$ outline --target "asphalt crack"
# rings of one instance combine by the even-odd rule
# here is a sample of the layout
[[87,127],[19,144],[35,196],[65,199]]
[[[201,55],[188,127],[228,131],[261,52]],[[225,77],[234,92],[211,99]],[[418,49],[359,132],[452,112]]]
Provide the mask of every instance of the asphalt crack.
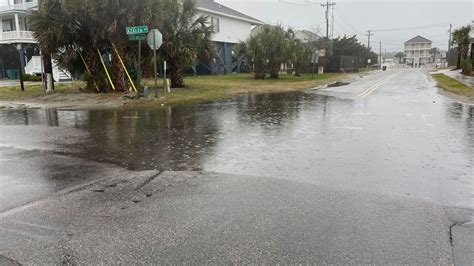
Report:
[[135,188],[135,191],[141,190],[144,187],[160,176],[163,172],[159,172],[159,173],[150,177],[141,184]]

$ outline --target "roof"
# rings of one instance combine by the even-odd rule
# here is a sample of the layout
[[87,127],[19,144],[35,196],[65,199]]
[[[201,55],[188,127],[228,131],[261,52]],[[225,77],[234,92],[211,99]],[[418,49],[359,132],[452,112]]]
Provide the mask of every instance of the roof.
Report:
[[[313,41],[318,39],[319,38],[318,34],[315,33],[308,30],[299,30],[295,32],[296,37],[298,38],[302,38],[301,40],[305,41],[305,40],[309,41],[307,40]],[[305,38],[300,35],[303,35],[307,38]]]
[[419,35],[405,42],[406,43],[431,43],[433,42],[429,40]]
[[236,18],[238,19],[247,21],[257,25],[265,24],[263,22],[259,20],[235,10],[216,2],[213,0],[196,0],[196,5],[198,10],[222,15]]

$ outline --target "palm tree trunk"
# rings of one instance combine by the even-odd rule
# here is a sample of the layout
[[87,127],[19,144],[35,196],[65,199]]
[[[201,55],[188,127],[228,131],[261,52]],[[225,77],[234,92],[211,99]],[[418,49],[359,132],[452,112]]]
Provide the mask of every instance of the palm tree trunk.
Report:
[[[47,80],[46,77],[49,75],[47,74],[53,75],[53,70],[51,54],[50,53],[46,51],[42,51],[43,57],[43,66],[45,75],[45,80]],[[54,89],[54,79],[52,79],[52,84],[49,84],[53,91]]]
[[90,73],[87,74],[90,75],[90,79],[87,80],[87,83],[86,88],[91,91],[97,91],[96,85],[99,87],[98,92],[105,92],[106,90],[106,81],[104,78],[102,66],[101,66],[96,54],[92,48],[92,51],[88,53],[84,52],[85,59],[88,69],[89,67]]
[[117,91],[122,92],[127,91],[127,87],[126,86],[124,69],[123,69],[118,57],[116,53],[114,51],[112,58],[112,72],[114,84],[115,86]]
[[174,88],[184,88],[185,86],[185,85],[181,69],[180,68],[173,65],[170,65],[170,71],[171,87]]
[[271,68],[270,78],[277,79],[279,78],[280,64],[273,64]]
[[461,69],[461,63],[462,55],[460,50],[458,50],[458,56],[457,60],[456,69]]
[[254,70],[254,79],[265,79],[265,75],[264,66],[256,64],[255,63]]

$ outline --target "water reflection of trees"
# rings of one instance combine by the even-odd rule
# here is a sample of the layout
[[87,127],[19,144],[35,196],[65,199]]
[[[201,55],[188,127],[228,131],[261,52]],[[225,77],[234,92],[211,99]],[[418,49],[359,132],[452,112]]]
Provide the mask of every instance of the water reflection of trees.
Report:
[[214,143],[217,130],[215,121],[211,116],[207,116],[205,111],[197,111],[195,107],[172,107],[149,110],[141,109],[109,110],[102,110],[90,111],[88,122],[85,127],[90,135],[87,141],[74,148],[80,151],[84,157],[96,160],[115,163],[134,170],[153,169],[191,170],[201,169],[201,158]]
[[448,117],[453,118],[457,121],[465,121],[466,127],[464,131],[466,135],[468,147],[471,151],[474,147],[474,106],[452,101],[447,107]]
[[294,119],[298,116],[300,104],[303,97],[303,93],[279,93],[275,94],[263,94],[242,96],[238,102],[237,108],[238,116],[240,124],[254,126],[259,126],[268,129],[274,129],[287,126],[294,122]]

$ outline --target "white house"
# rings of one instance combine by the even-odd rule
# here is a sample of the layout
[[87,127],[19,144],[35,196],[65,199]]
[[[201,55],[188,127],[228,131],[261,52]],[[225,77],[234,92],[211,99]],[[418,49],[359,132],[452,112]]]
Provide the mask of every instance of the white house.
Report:
[[197,9],[203,14],[209,16],[210,23],[214,28],[213,42],[215,43],[216,51],[216,57],[210,65],[200,62],[194,69],[195,72],[208,73],[232,73],[235,69],[237,72],[241,62],[233,61],[232,52],[234,45],[246,40],[251,34],[253,27],[264,24],[264,23],[254,18],[232,9],[212,0],[196,0]]
[[[251,33],[252,27],[263,24],[262,22],[256,19],[218,3],[213,0],[196,0],[197,9],[203,14],[209,16],[210,23],[213,25],[215,33],[212,38],[216,48],[216,57],[211,64],[205,64],[201,62],[194,67],[194,72],[209,73],[231,73],[239,67],[239,62],[233,62],[232,51],[234,45],[247,39]],[[30,30],[26,19],[28,12],[38,8],[38,0],[0,0],[0,44],[7,45],[14,45],[15,49],[20,48],[20,44],[23,48],[28,44],[36,44],[33,34]],[[25,58],[25,72],[29,74],[37,74],[41,73],[41,60],[39,56],[30,56]],[[55,80],[68,79],[68,74],[56,68],[53,71]]]
[[32,33],[29,29],[26,19],[28,12],[32,9],[37,8],[38,5],[37,0],[0,0],[0,21],[1,19],[0,28],[0,44],[36,43]]
[[[38,0],[0,0],[0,46],[11,45],[20,52],[19,60],[23,59],[24,68],[24,72],[28,74],[41,74],[41,58],[38,56],[33,56],[32,47],[34,47],[37,42],[34,38],[33,33],[29,28],[27,20],[27,16],[30,11],[38,8]],[[56,64],[53,63],[53,73],[54,79],[58,81],[63,80],[68,80],[71,78],[68,73],[59,69]],[[2,69],[2,73],[6,71],[6,69]],[[25,51],[30,51],[30,53],[25,53]]]
[[432,41],[429,40],[419,35],[405,42],[405,46],[404,50],[407,63],[408,64],[414,67],[419,67],[426,64],[430,63],[431,56],[430,51],[431,51]]
[[318,40],[319,38],[318,34],[308,30],[299,30],[295,32],[295,38],[302,41],[303,42],[312,42]]

